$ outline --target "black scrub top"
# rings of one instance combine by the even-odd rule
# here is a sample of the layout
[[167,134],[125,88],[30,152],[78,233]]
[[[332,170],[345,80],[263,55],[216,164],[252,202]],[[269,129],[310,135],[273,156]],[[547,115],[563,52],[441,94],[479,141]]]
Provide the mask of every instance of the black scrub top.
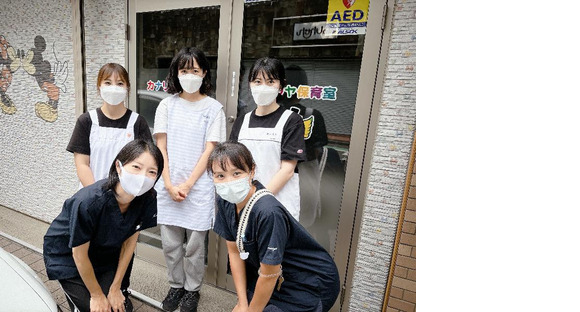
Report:
[[[334,261],[324,248],[299,224],[274,196],[264,196],[256,202],[251,212],[243,241],[245,251],[250,254],[245,262],[246,266],[247,288],[253,292],[258,278],[258,269],[261,263],[272,265],[282,264],[284,281],[279,292],[276,286],[269,302],[284,311],[314,311],[321,300],[327,305],[332,306],[339,292],[339,275]],[[218,210],[213,231],[228,241],[236,241],[238,222],[235,205],[224,200],[219,195],[217,200]],[[265,188],[259,181],[253,181],[258,190]]]
[[90,242],[88,254],[95,273],[99,273],[117,269],[122,244],[137,231],[156,226],[157,205],[156,194],[154,189],[134,199],[124,216],[121,212],[114,194],[113,190],[103,190],[102,186],[107,180],[103,179],[78,191],[75,195],[65,201],[61,212],[51,224],[44,238],[43,251],[46,268],[49,279],[66,279],[80,276],[75,264],[72,254],[72,248]]

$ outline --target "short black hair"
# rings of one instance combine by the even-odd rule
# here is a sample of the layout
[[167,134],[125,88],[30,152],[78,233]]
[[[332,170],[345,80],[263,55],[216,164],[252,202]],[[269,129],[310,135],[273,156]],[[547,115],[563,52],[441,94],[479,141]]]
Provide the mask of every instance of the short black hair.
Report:
[[154,158],[158,168],[156,182],[158,181],[162,173],[164,166],[164,161],[162,153],[156,145],[152,141],[148,140],[137,139],[129,142],[124,146],[115,158],[110,168],[107,182],[103,185],[103,189],[115,191],[115,187],[119,181],[119,176],[116,169],[116,164],[118,160],[124,165],[134,160],[144,153],[149,152]]
[[210,155],[207,164],[207,172],[212,175],[213,171],[213,165],[215,164],[220,166],[224,171],[228,160],[235,167],[243,170],[248,173],[255,169],[255,163],[251,153],[245,145],[241,143],[232,141],[228,141],[223,143],[218,143]]
[[184,91],[179,82],[178,75],[179,69],[189,69],[193,68],[193,60],[195,60],[205,74],[202,84],[200,88],[200,93],[204,95],[208,95],[212,92],[210,64],[203,51],[195,47],[187,47],[180,50],[173,58],[169,68],[169,72],[166,78],[167,84],[167,93],[174,94]]
[[267,77],[271,79],[275,79],[279,80],[282,88],[286,85],[286,80],[285,69],[281,61],[275,58],[263,57],[255,61],[255,62],[250,69],[248,77],[248,82],[253,82],[260,73],[260,72],[264,72]]

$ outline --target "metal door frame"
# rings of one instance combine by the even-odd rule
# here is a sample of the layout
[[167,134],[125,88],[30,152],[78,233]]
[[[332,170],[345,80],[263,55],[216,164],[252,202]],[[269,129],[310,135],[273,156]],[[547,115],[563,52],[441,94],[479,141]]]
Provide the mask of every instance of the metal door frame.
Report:
[[[336,244],[333,256],[338,268],[342,285],[341,296],[331,311],[337,311],[342,307],[348,307],[354,264],[360,231],[360,213],[363,208],[369,173],[373,139],[377,128],[378,108],[383,88],[384,67],[386,62],[386,51],[381,52],[381,48],[388,47],[388,42],[382,41],[388,29],[387,14],[392,8],[387,9],[387,0],[369,0],[369,12],[354,113],[348,160],[342,195],[342,201],[338,226],[337,241],[344,244]],[[136,13],[164,10],[220,5],[220,24],[218,50],[218,69],[216,79],[219,83],[219,87],[216,91],[216,99],[224,105],[227,122],[227,134],[231,131],[232,122],[236,115],[239,86],[239,71],[241,62],[244,1],[224,0],[203,0],[195,1],[179,0],[165,1],[143,0],[129,0],[128,20],[130,26],[129,30],[128,69],[131,81],[136,81],[136,55],[130,51],[136,51]],[[223,240],[210,230],[208,261],[206,281],[220,287],[234,290],[232,279],[228,278],[225,269],[227,261],[227,250]],[[128,108],[136,111],[136,88],[132,89]]]

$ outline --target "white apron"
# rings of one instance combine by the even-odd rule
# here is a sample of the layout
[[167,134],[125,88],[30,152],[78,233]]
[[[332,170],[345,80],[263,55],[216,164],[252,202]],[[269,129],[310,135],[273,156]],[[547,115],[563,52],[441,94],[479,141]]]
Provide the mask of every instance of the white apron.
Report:
[[[283,128],[292,113],[290,110],[285,110],[274,128],[249,128],[249,122],[252,112],[247,113],[244,118],[238,137],[238,141],[246,146],[251,152],[256,164],[256,168],[255,179],[259,181],[266,187],[276,173],[280,170],[281,164],[281,145],[283,134]],[[275,196],[284,206],[296,220],[299,220],[300,210],[300,203],[299,180],[298,174],[294,172],[293,176]]]
[[[218,102],[210,98],[202,100],[209,100],[213,103],[203,110],[201,110],[193,105],[178,102],[182,101],[179,97],[175,97],[168,103],[167,126],[167,148],[170,178],[172,185],[176,186],[186,181],[190,176],[205,148],[206,140],[206,135],[212,122],[223,107]],[[173,201],[165,187],[163,179],[159,179],[155,187],[157,191],[158,211],[157,224],[171,225],[197,231],[204,231],[212,228],[215,211],[215,193],[213,179],[204,171],[192,188],[184,201],[180,202]]]
[[92,123],[89,139],[90,145],[90,167],[94,177],[95,181],[108,177],[111,166],[115,158],[121,149],[129,142],[135,139],[134,127],[138,114],[132,111],[126,129],[120,128],[100,127],[96,110],[91,110],[89,113]]

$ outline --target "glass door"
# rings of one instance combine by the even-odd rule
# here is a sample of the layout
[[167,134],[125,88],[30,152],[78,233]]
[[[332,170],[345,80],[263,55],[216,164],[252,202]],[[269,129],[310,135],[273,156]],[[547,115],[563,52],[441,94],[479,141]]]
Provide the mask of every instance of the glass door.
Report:
[[293,1],[247,1],[243,6],[243,25],[241,33],[241,57],[239,61],[239,80],[237,118],[256,107],[249,90],[248,71],[256,59],[266,56],[274,57],[282,61],[286,69],[287,85],[284,89],[282,105],[300,114],[304,118],[306,150],[308,160],[299,164],[300,190],[301,201],[300,222],[320,244],[333,254],[336,240],[346,166],[351,137],[365,35],[364,31],[348,35],[333,35],[327,25],[329,0],[297,0]]
[[[304,119],[307,160],[299,164],[300,192],[301,200],[300,222],[319,243],[333,256],[338,267],[343,288],[340,299],[348,291],[349,259],[354,252],[349,248],[358,231],[354,228],[357,207],[362,206],[360,202],[361,185],[368,133],[382,32],[385,22],[386,0],[297,0],[293,1],[235,0],[233,4],[229,81],[235,82],[228,92],[228,121],[231,123],[256,107],[249,89],[248,72],[255,60],[265,56],[274,57],[282,61],[286,69],[287,85],[283,91],[284,99],[281,104],[301,115]],[[226,274],[225,246],[219,246],[219,253],[224,256],[218,260],[218,285],[233,289],[230,275]],[[331,311],[338,311],[343,302],[339,299]]]
[[[194,46],[204,51],[209,60],[215,93],[210,95],[226,106],[226,77],[228,70],[228,55],[229,33],[231,21],[231,1],[217,0],[195,1],[164,1],[134,0],[129,2],[130,34],[129,70],[132,84],[130,100],[130,108],[136,111],[144,117],[153,131],[155,111],[160,101],[169,95],[166,91],[166,78],[172,58],[181,48]],[[159,226],[142,232],[137,249],[137,255],[155,263],[166,265],[162,253]],[[215,262],[216,253],[211,251],[216,249],[217,239],[212,232],[206,241],[208,250],[206,281],[215,285],[215,266],[210,265]]]
[[[130,98],[130,108],[143,115],[152,128],[156,108],[160,100],[167,96],[163,89],[170,61],[178,50],[187,46],[196,46],[204,51],[210,60],[216,99],[225,106],[228,135],[235,120],[256,107],[249,90],[247,78],[249,69],[256,59],[266,56],[280,58],[286,69],[288,86],[284,89],[282,105],[302,115],[305,127],[305,137],[308,160],[299,165],[301,200],[300,222],[335,259],[343,286],[340,298],[348,297],[352,267],[351,257],[355,252],[358,230],[355,226],[357,218],[357,207],[361,207],[364,192],[365,164],[370,117],[372,113],[379,55],[385,22],[386,0],[306,0],[284,1],[260,0],[129,0],[129,74],[133,85]],[[232,279],[227,272],[227,249],[224,241],[209,231],[206,282],[235,292]],[[161,249],[159,229],[142,232],[137,250],[138,255],[165,266]],[[342,303],[340,299],[331,311],[337,311]]]

